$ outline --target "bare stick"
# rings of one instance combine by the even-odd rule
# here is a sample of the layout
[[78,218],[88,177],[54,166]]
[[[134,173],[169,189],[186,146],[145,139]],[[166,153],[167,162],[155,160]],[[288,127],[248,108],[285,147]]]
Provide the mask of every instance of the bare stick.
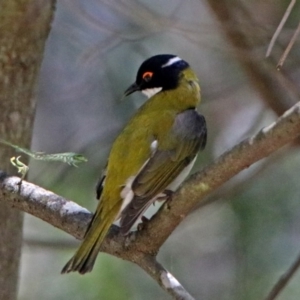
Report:
[[300,266],[300,253],[297,258],[287,271],[286,273],[282,275],[274,286],[269,294],[265,299],[266,300],[274,300],[287,285]]
[[281,31],[289,16],[296,2],[296,0],[291,0],[291,1],[288,7],[285,12],[285,13],[278,26],[274,34],[273,35],[268,47],[266,54],[266,57],[269,57],[270,54],[277,39]]
[[146,256],[137,264],[142,268],[165,290],[171,295],[172,295],[173,299],[182,300],[194,300],[194,298],[189,294],[175,277],[159,263],[156,261],[155,257],[151,256]]
[[298,25],[298,26],[291,39],[289,43],[284,52],[280,58],[278,63],[277,66],[277,70],[280,70],[284,63],[287,57],[295,42],[300,32],[300,21]]
[[261,39],[248,28],[252,28],[253,20],[249,19],[249,15],[245,9],[242,1],[229,1],[207,0],[207,2],[216,16],[220,23],[220,28],[224,33],[230,45],[231,44],[236,55],[235,57],[239,62],[246,72],[249,81],[259,93],[263,101],[279,116],[281,115],[297,101],[299,95],[292,90],[287,88],[287,86],[282,84],[282,80],[279,80],[279,74],[274,67],[274,64],[267,60],[262,61],[255,53],[257,53],[257,45],[261,44]]

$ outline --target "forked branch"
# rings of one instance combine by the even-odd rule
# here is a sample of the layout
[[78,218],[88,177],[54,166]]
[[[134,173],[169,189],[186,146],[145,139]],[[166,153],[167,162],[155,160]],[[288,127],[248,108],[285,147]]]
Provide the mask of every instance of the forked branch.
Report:
[[[275,122],[269,126],[264,128],[254,136],[243,141],[225,153],[213,163],[201,171],[190,177],[174,195],[171,203],[166,203],[143,230],[137,233],[134,241],[128,245],[128,239],[118,234],[118,227],[112,226],[101,250],[108,253],[135,263],[145,270],[165,290],[175,299],[193,299],[177,280],[156,261],[155,257],[162,245],[172,232],[197,204],[203,202],[206,196],[240,172],[261,159],[269,155],[295,139],[300,135],[300,103],[297,103]],[[21,186],[17,185],[19,178],[7,176],[4,172],[0,172],[0,200],[8,203],[17,209],[27,212],[72,235],[77,238],[82,239],[92,214],[75,203],[31,183],[24,181]]]

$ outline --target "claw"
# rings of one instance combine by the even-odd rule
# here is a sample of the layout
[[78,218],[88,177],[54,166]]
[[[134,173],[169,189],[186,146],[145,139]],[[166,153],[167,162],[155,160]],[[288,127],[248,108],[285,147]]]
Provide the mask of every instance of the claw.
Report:
[[164,190],[163,193],[162,193],[157,197],[156,201],[160,202],[165,201],[170,201],[172,200],[172,196],[174,193],[173,191],[169,190]]
[[146,227],[150,220],[144,216],[142,216],[141,219],[141,224],[140,222],[137,226],[137,231],[141,231]]

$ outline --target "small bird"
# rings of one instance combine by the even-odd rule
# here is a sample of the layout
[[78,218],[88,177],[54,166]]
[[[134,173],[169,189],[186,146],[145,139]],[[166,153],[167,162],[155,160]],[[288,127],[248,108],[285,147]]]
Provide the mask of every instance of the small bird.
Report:
[[206,143],[207,133],[205,118],[195,110],[200,101],[200,89],[197,76],[187,62],[177,56],[168,54],[154,56],[144,61],[137,72],[136,81],[123,94],[127,96],[139,90],[150,99],[140,107],[137,112],[131,119],[114,142],[108,160],[107,167],[97,188],[97,195],[100,200],[95,213],[90,223],[82,243],[76,253],[63,268],[62,273],[77,271],[82,274],[91,271],[103,241],[114,221],[120,220],[120,232],[126,235],[148,208],[152,204],[157,200],[168,197],[171,193],[175,191],[188,175],[196,159],[199,150],[204,149]]

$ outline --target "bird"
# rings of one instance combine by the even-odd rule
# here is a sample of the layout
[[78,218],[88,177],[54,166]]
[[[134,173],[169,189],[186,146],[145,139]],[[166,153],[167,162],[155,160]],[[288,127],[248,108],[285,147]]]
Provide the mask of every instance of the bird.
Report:
[[137,111],[131,118],[114,142],[111,149],[105,171],[97,187],[97,196],[99,200],[96,210],[86,232],[84,239],[75,254],[62,269],[62,273],[77,272],[84,274],[92,270],[101,246],[111,226],[115,221],[119,220],[121,234],[127,235],[134,224],[138,222],[150,205],[160,199],[167,199],[180,185],[188,175],[195,162],[199,151],[205,148],[207,137],[207,128],[204,116],[197,112],[197,107],[200,102],[200,87],[198,77],[187,62],[176,55],[168,54],[159,54],[149,58],[142,63],[138,70],[135,82],[123,93],[126,97],[139,90],[149,98]]

